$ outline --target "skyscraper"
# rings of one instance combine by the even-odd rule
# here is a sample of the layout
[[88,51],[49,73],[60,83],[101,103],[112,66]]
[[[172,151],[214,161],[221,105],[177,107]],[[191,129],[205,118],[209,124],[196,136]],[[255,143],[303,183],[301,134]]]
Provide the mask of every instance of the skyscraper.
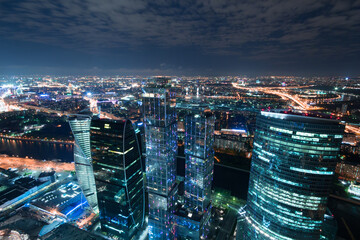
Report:
[[176,114],[175,107],[176,103],[175,94],[170,85],[169,79],[161,78],[155,80],[147,85],[143,90],[142,100],[144,116],[146,147],[146,169],[147,185],[149,200],[149,219],[148,223],[150,239],[173,239],[173,215],[175,208],[175,203],[177,190],[175,181],[176,175],[177,134]]
[[248,194],[245,230],[244,234],[246,239],[319,239],[324,219],[327,201],[343,135],[344,127],[338,121],[292,114],[269,112],[262,112],[257,118]]
[[214,126],[215,118],[208,112],[195,111],[190,115],[186,116],[185,125],[185,158],[186,156],[185,165],[185,206],[187,207],[201,212],[206,211],[209,206],[210,202],[211,187],[213,175],[214,163],[214,150],[213,146],[214,142]]
[[185,187],[185,203],[183,207],[177,208],[176,215],[177,236],[181,239],[202,239],[206,238],[210,228],[208,225],[211,213],[211,203],[210,199],[214,165],[214,151],[213,147],[214,139],[214,125],[215,119],[210,111],[205,111],[198,105],[196,109],[191,111],[191,113],[185,117],[185,179],[184,183]]
[[74,114],[69,116],[68,119],[75,140],[74,149],[74,160],[77,179],[80,186],[89,204],[96,213],[98,212],[98,205],[97,198],[96,189],[93,171],[90,146],[90,131],[91,117],[87,115]]
[[133,239],[139,228],[143,225],[145,210],[145,200],[144,183],[141,162],[141,154],[138,141],[132,124],[130,120],[114,120],[98,119],[92,121],[91,128],[91,147],[99,207],[101,228],[105,232],[110,236],[114,235],[123,239]]

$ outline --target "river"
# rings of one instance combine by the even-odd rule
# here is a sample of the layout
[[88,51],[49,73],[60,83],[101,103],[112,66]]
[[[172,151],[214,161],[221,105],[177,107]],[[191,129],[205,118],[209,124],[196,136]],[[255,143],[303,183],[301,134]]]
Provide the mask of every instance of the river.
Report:
[[73,146],[68,144],[53,143],[45,142],[41,142],[21,140],[15,140],[0,138],[0,154],[5,154],[11,156],[17,156],[23,158],[27,157],[42,160],[52,160],[57,159],[66,162],[73,162]]

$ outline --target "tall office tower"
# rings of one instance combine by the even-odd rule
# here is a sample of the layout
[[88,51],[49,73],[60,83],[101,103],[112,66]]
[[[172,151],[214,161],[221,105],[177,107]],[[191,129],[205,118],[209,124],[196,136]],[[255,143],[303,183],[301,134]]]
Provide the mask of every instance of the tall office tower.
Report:
[[214,165],[214,128],[215,118],[208,109],[203,111],[199,105],[197,110],[193,110],[192,113],[185,117],[185,179],[184,183],[185,187],[185,206],[177,209],[176,213],[177,233],[180,239],[202,239],[206,238],[210,228],[208,225],[211,213],[211,203],[210,199]]
[[186,156],[185,165],[185,206],[187,207],[201,212],[206,211],[210,204],[211,187],[213,175],[214,163],[214,127],[215,117],[209,112],[201,112],[199,111],[187,116],[185,122],[185,158]]
[[146,147],[146,167],[147,185],[149,201],[149,218],[148,223],[150,239],[172,239],[174,234],[173,229],[173,215],[175,208],[175,204],[177,189],[175,181],[176,175],[177,134],[176,113],[175,107],[176,103],[175,93],[171,87],[168,79],[162,78],[158,78],[146,86],[143,90],[142,100],[144,116]]
[[93,171],[92,161],[91,157],[90,136],[90,131],[91,117],[87,115],[74,114],[69,116],[68,119],[75,140],[74,149],[74,160],[77,179],[80,186],[90,206],[91,206],[95,213],[98,213],[98,205],[96,189]]
[[102,231],[106,232],[110,237],[115,236],[121,239],[134,239],[138,229],[142,227],[144,221],[145,207],[145,192],[143,175],[141,163],[141,155],[138,141],[132,124],[130,120],[119,120],[93,119],[91,126],[91,148],[93,159],[93,163],[97,192],[100,215],[100,220]]
[[335,120],[272,112],[261,112],[257,119],[247,202],[245,233],[245,239],[279,239],[283,240],[296,239],[320,239],[328,197],[345,127]]

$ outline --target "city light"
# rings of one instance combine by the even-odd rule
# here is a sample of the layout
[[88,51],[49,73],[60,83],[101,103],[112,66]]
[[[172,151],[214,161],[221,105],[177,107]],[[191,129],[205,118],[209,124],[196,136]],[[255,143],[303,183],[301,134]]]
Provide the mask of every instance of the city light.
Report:
[[283,0],[251,1],[86,1],[19,1],[3,0],[0,4],[0,54],[0,239],[94,239],[121,240],[125,239],[174,240],[190,239],[257,240],[311,240],[360,239],[359,221],[360,217],[360,1],[289,1]]

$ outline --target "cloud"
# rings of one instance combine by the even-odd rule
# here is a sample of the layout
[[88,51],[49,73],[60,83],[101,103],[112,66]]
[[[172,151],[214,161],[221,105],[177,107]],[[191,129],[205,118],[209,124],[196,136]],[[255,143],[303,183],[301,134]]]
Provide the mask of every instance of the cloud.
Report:
[[[360,52],[349,51],[360,39],[360,1],[348,0],[337,1],[319,0],[304,0],[300,1],[278,0],[239,1],[235,0],[199,0],[193,1],[185,0],[171,1],[159,0],[155,1],[137,0],[74,0],[58,1],[39,0],[35,1],[29,0],[18,1],[10,0],[3,0],[0,4],[0,35],[9,39],[20,39],[89,52],[100,52],[104,49],[118,49],[125,48],[137,51],[150,46],[165,48],[194,46],[201,48],[204,54],[217,55],[236,55],[246,58],[260,58],[287,57],[300,52],[311,56],[315,51],[325,52],[330,45],[335,52],[346,51],[356,55]],[[347,36],[342,42],[336,40],[343,36]]]
[[[0,65],[0,72],[5,75],[28,75],[35,74],[46,75],[64,75],[71,74],[78,75],[76,74],[93,75],[91,74],[105,76],[105,75],[140,76],[170,75],[194,75],[200,71],[190,68],[184,69],[180,66],[176,68],[174,67],[169,67],[161,66],[157,68],[103,68],[95,66],[87,68],[71,67],[51,67],[44,65],[29,68],[29,66],[25,65],[9,65],[4,67]],[[207,72],[203,72],[204,74],[209,73]]]

